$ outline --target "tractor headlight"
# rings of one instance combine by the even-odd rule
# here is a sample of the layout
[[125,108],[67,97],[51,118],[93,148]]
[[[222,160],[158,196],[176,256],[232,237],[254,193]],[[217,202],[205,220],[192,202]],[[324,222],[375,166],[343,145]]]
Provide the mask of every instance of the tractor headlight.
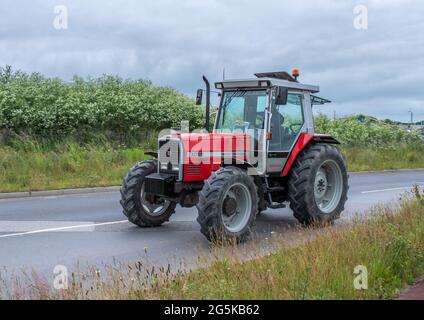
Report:
[[171,164],[171,171],[175,172],[179,172],[179,164],[177,163],[175,164]]
[[168,162],[162,162],[160,163],[160,167],[161,171],[174,172],[179,172],[179,164],[177,163],[173,163],[170,161]]
[[166,171],[168,168],[168,164],[165,162],[161,162],[160,164],[160,168],[162,171]]

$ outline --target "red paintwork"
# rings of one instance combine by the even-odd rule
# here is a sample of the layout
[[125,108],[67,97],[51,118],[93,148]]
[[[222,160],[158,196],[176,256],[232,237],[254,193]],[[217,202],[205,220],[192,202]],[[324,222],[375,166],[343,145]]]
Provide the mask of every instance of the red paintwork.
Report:
[[315,137],[317,137],[321,135],[319,134],[314,134],[302,133],[297,142],[288,159],[283,170],[282,175],[284,177],[286,177],[289,173],[292,168],[292,167],[298,156],[313,139]]
[[[250,136],[245,134],[208,134],[196,133],[194,134],[182,134],[178,136],[182,140],[184,151],[184,169],[183,182],[189,182],[202,181],[206,180],[210,177],[211,173],[220,169],[225,159],[221,152],[231,153],[240,152],[231,158],[241,161],[248,161],[248,154],[250,154]],[[198,154],[199,153],[204,155],[202,156],[188,155],[189,152]]]

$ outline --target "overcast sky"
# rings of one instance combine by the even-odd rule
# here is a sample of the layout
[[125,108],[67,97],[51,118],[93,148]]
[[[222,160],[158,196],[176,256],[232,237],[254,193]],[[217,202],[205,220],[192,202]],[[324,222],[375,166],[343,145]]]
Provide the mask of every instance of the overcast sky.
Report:
[[[302,82],[321,85],[321,96],[332,99],[333,104],[322,109],[331,114],[335,109],[338,115],[351,114],[360,112],[379,117],[407,121],[411,118],[407,111],[412,110],[416,120],[424,120],[424,5],[422,0],[364,0],[360,1],[320,0],[271,0],[253,1],[231,0],[158,0],[152,1],[120,0],[1,0],[0,41],[0,65],[11,65],[26,72],[37,72],[69,80],[74,76],[98,76],[104,74],[116,74],[125,78],[148,78],[156,84],[171,86],[191,96],[202,84],[200,75],[205,74],[213,81],[221,79],[224,67],[227,77],[240,78],[250,77],[256,72],[300,69]],[[359,30],[354,27],[354,7],[361,3],[368,8],[368,30]],[[63,4],[68,8],[68,29],[54,29],[55,14],[54,7]]]

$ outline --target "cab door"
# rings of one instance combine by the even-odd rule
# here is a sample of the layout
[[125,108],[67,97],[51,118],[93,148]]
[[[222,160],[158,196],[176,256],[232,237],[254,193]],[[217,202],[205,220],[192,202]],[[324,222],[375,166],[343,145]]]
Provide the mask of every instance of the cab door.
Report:
[[288,100],[286,105],[276,105],[274,98],[270,106],[271,116],[269,123],[271,136],[268,142],[267,167],[267,173],[281,173],[293,147],[301,133],[306,130],[304,113],[305,97],[303,93],[289,93]]

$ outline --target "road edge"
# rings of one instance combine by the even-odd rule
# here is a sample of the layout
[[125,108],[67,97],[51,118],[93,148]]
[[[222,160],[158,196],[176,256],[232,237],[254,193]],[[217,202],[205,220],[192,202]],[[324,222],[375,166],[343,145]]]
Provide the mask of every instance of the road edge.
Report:
[[424,300],[424,278],[421,278],[414,284],[410,286],[401,292],[394,300]]
[[[112,192],[116,192],[120,190],[120,186],[110,186],[108,187],[102,187],[80,188],[68,189],[52,190],[38,191],[20,192],[4,193],[0,193],[0,200],[40,197],[56,196],[73,195],[90,194],[97,193]],[[407,172],[424,171],[424,168],[418,168],[416,169],[405,169],[393,170],[371,171],[349,172],[349,175],[380,174],[389,173]]]
[[394,173],[409,172],[424,171],[424,168],[416,168],[414,169],[392,169],[388,170],[372,171],[365,171],[349,172],[349,175],[355,175],[372,174],[377,174],[382,173],[380,174],[389,173]]
[[36,191],[22,192],[4,193],[0,193],[0,200],[9,199],[18,199],[25,198],[42,197],[55,196],[74,195],[89,194],[107,192],[116,192],[120,190],[120,186],[112,186],[110,187],[98,187],[86,188],[68,189],[54,190]]

